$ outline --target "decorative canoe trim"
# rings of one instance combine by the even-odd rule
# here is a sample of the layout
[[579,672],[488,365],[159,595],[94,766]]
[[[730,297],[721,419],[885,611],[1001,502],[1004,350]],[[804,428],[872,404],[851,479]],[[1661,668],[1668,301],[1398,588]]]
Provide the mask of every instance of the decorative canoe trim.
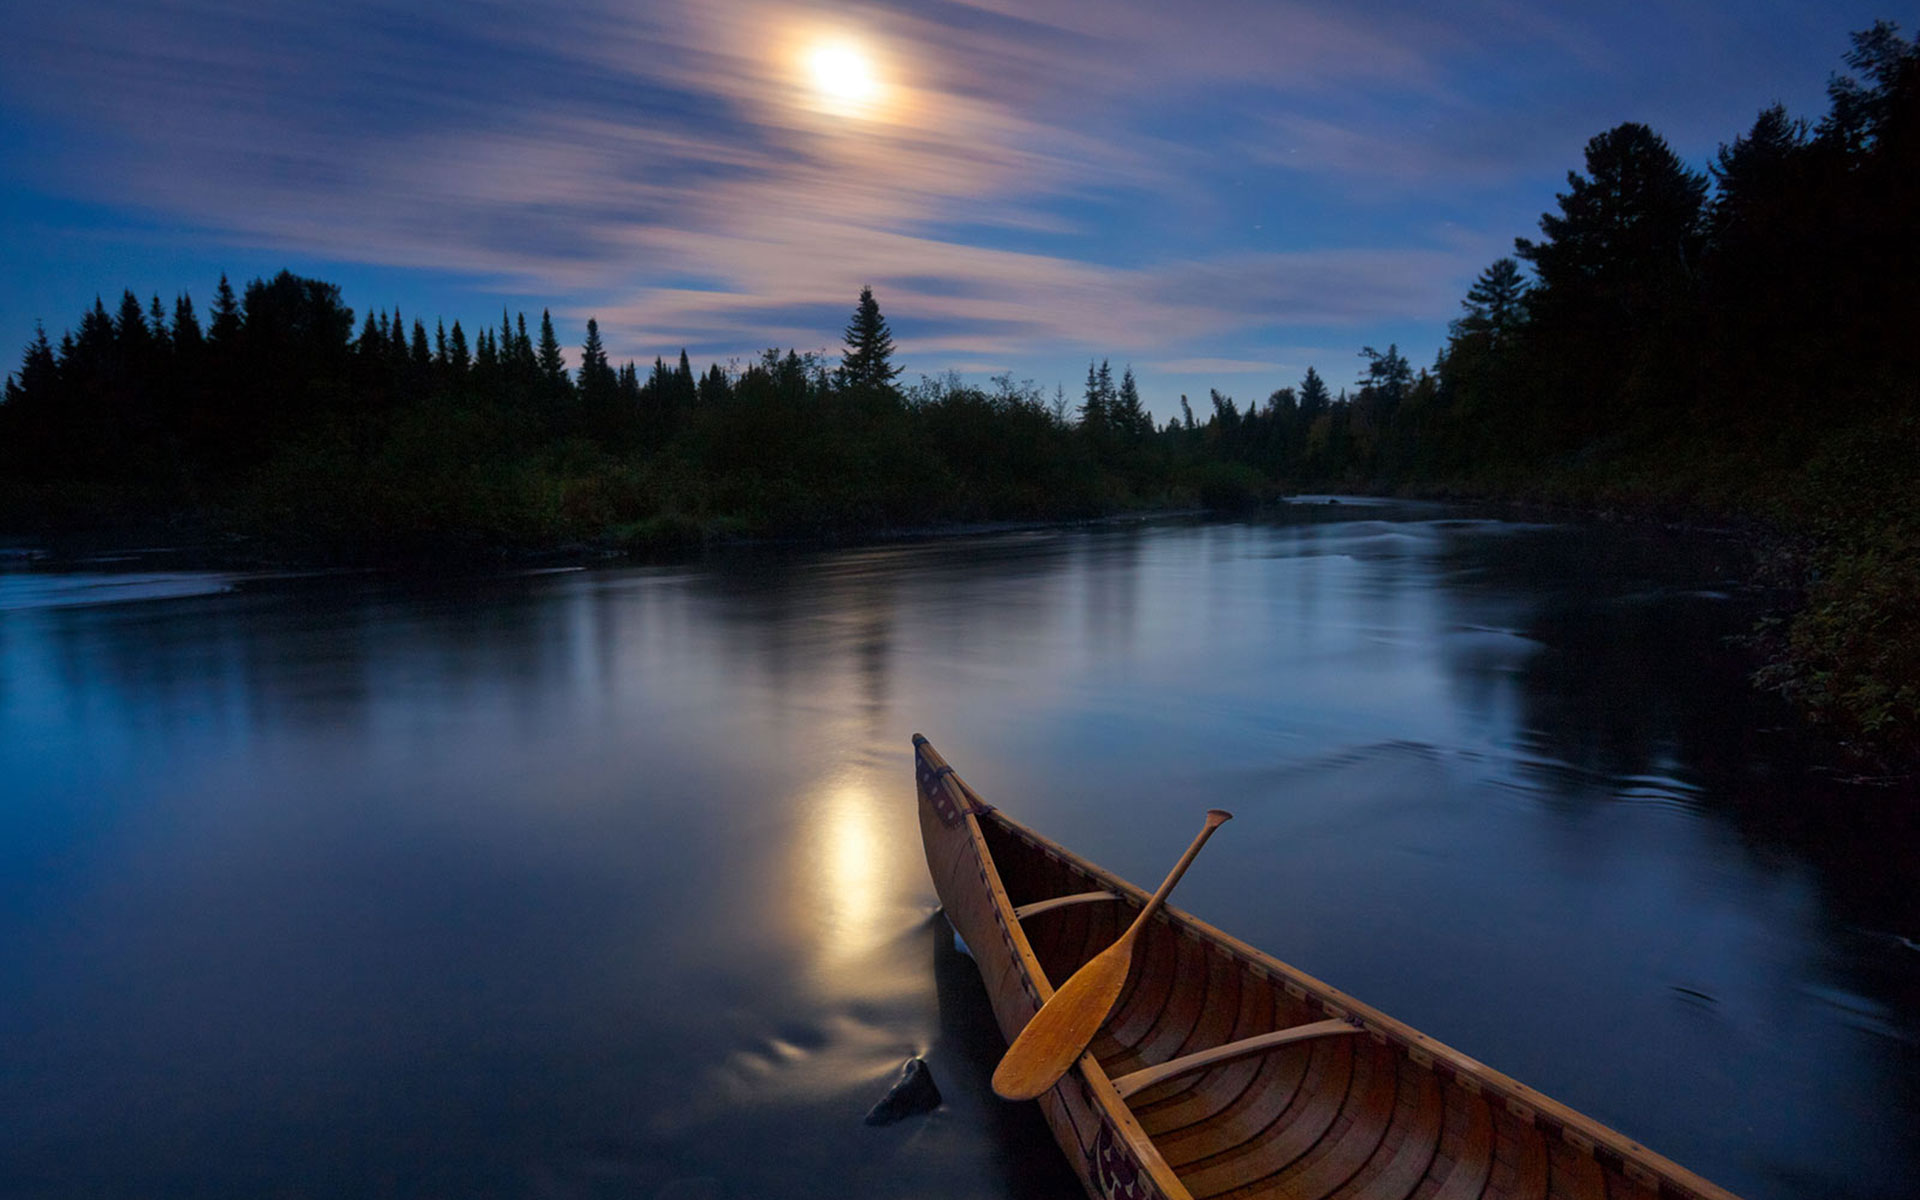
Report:
[[1092,1166],[1095,1182],[1106,1200],[1160,1200],[1161,1194],[1124,1145],[1124,1139],[1115,1138],[1111,1125],[1102,1122],[1092,1151]]
[[931,808],[943,825],[950,828],[957,825],[965,812],[956,801],[952,787],[948,781],[953,772],[951,765],[933,766],[922,753],[916,752],[916,783],[920,799]]
[[1330,1019],[1252,1036],[1183,1056],[1115,1078],[1112,1083],[1123,1099],[1167,1079],[1209,1066],[1303,1041],[1322,1037],[1362,1033],[1362,1029],[1344,1020]]
[[1082,903],[1120,899],[1113,891],[1099,890],[1056,897],[1019,906],[1014,909],[1014,915],[1023,921],[1028,917],[1056,909]]
[[957,825],[964,815],[991,812],[993,807],[987,804],[954,773],[954,768],[949,764],[934,766],[925,756],[931,750],[923,738],[915,741],[916,782],[920,798],[930,806],[944,825],[950,828]]

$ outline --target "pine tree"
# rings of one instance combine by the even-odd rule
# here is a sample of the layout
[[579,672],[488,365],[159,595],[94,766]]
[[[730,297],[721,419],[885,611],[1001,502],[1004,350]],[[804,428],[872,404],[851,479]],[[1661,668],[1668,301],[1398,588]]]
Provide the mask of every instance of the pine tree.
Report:
[[844,333],[844,349],[838,374],[841,387],[889,389],[902,369],[891,364],[895,346],[888,325],[881,313],[870,286],[861,289],[857,308]]
[[139,362],[150,346],[151,336],[145,310],[135,295],[129,290],[125,290],[115,323],[115,337],[130,364]]
[[1152,431],[1151,419],[1145,411],[1140,397],[1134,375],[1129,364],[1124,370],[1121,383],[1110,415],[1113,426],[1122,436],[1131,439],[1137,439]]
[[1303,420],[1310,423],[1330,408],[1331,398],[1329,389],[1314,367],[1309,366],[1299,388],[1299,411]]
[[393,312],[387,338],[387,346],[390,363],[397,368],[404,368],[410,365],[409,346],[406,326],[397,305]]
[[204,341],[189,293],[180,293],[175,302],[171,335],[171,341],[178,351],[184,354],[196,353]]
[[543,309],[537,363],[540,376],[551,394],[557,397],[566,395],[571,389],[563,355],[548,310]]
[[241,328],[239,303],[225,273],[220,277],[208,332],[208,338],[216,347],[231,348],[239,335]]
[[1534,266],[1540,281],[1535,298],[1563,309],[1571,305],[1595,317],[1638,324],[1664,305],[1692,274],[1703,240],[1705,177],[1688,170],[1660,136],[1643,124],[1629,122],[1591,138],[1584,151],[1588,176],[1568,173],[1569,190],[1556,196],[1561,212],[1542,214],[1539,224],[1546,240],[1516,239],[1516,253]]
[[1108,394],[1110,390],[1110,371],[1107,372],[1106,383],[1102,383],[1101,370],[1090,360],[1086,378],[1083,403],[1080,410],[1080,425],[1083,431],[1097,438],[1105,435],[1109,426],[1108,403]]
[[1470,288],[1461,305],[1467,315],[1453,323],[1452,331],[1455,336],[1483,336],[1488,345],[1497,348],[1506,341],[1525,319],[1524,301],[1527,288],[1516,261],[1508,256],[1497,260],[1484,271]]
[[57,364],[43,324],[36,321],[35,336],[24,351],[17,389],[8,396],[10,400],[25,396],[43,402],[50,400],[57,382]]
[[455,319],[449,336],[448,363],[456,379],[463,377],[469,372],[471,363],[468,340],[459,321]]
[[610,406],[616,400],[618,391],[618,376],[607,359],[596,319],[589,317],[586,326],[586,337],[582,347],[581,361],[577,374],[579,391],[583,401],[590,406]]
[[531,388],[539,376],[539,368],[531,339],[528,334],[525,315],[524,312],[517,314],[516,329],[509,341],[512,351],[511,356],[503,355],[503,362],[510,358],[515,379],[520,386]]
[[725,403],[731,397],[731,384],[725,372],[718,363],[713,363],[706,374],[701,378],[698,388],[698,397],[703,406],[711,409]]
[[432,354],[425,326],[421,319],[416,318],[413,323],[411,342],[411,366],[423,370],[432,364]]
[[170,332],[166,315],[159,296],[156,292],[151,298],[148,317],[151,338],[156,346],[164,348],[170,344]]

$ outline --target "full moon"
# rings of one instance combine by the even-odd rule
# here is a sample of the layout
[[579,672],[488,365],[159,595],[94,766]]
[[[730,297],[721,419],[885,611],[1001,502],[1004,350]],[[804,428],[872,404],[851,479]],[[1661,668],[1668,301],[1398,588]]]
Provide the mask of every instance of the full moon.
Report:
[[849,115],[862,111],[877,98],[880,88],[870,57],[858,47],[848,42],[838,41],[818,44],[807,55],[808,74],[819,99],[829,111]]

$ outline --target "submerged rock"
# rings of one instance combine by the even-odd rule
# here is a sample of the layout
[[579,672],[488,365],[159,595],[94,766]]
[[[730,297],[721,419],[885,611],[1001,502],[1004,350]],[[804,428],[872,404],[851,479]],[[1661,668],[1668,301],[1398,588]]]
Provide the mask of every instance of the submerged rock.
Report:
[[929,1111],[941,1104],[941,1096],[933,1080],[930,1068],[924,1059],[916,1056],[907,1060],[903,1067],[901,1077],[882,1100],[866,1113],[865,1123],[869,1125],[888,1125],[913,1114]]

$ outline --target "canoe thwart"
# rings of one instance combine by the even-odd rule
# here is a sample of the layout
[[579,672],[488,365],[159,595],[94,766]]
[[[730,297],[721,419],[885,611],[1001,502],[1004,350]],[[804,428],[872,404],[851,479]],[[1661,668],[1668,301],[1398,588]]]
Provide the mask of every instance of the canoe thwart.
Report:
[[1023,920],[1030,916],[1063,907],[1083,903],[1106,900],[1116,900],[1120,898],[1115,892],[1104,890],[1096,890],[1045,899],[1016,907],[1014,911],[1016,917]]
[[1282,1046],[1321,1037],[1360,1033],[1362,1029],[1344,1020],[1329,1019],[1265,1033],[1196,1052],[1115,1078],[1112,1082],[1123,1099],[1172,1077]]

